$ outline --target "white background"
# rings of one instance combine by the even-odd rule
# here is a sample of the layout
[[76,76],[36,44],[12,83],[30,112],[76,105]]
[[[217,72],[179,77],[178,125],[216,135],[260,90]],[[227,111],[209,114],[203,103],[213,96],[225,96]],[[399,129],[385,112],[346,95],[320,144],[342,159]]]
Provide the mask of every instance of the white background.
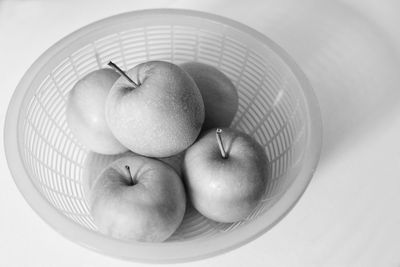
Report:
[[[216,257],[183,265],[191,266],[400,266],[400,16],[400,3],[396,1],[361,1],[279,0],[213,1],[209,0],[193,1],[116,0],[112,1],[0,1],[0,118],[3,126],[7,107],[13,91],[27,69],[47,48],[64,36],[87,24],[111,15],[138,9],[162,7],[187,8],[216,13],[242,22],[264,33],[286,49],[296,60],[309,78],[320,101],[324,126],[324,145],[320,165],[309,187],[295,208],[274,228],[258,239],[238,249]],[[8,170],[3,148],[0,149],[0,266],[150,266],[117,260],[91,251],[65,239],[53,230],[32,211],[17,189]]]

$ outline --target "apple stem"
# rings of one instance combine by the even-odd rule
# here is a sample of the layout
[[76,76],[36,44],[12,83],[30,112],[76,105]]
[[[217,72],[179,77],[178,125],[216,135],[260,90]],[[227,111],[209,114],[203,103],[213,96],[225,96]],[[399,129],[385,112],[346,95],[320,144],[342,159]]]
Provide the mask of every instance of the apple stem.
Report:
[[127,170],[131,179],[132,186],[133,185],[137,184],[136,183],[136,179],[133,178],[131,173],[130,168],[128,165],[125,165],[125,167]]
[[228,156],[224,148],[222,141],[221,135],[223,131],[221,130],[223,129],[217,128],[216,133],[217,140],[218,144],[221,154],[221,155],[223,159],[227,159],[228,157]]
[[134,89],[138,87],[139,85],[132,80],[125,72],[114,63],[111,61],[109,61],[108,65],[118,72],[120,74],[125,78],[133,85]]

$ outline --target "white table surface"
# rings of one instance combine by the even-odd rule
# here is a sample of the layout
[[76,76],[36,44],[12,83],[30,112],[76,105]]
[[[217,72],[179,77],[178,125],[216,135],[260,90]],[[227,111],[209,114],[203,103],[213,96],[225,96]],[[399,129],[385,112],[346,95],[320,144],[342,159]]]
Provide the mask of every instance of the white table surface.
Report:
[[[87,24],[111,15],[138,9],[166,7],[195,9],[220,14],[247,24],[266,34],[282,46],[295,58],[311,81],[320,102],[324,126],[324,144],[320,164],[309,187],[295,208],[277,225],[263,236],[248,244],[228,253],[212,258],[183,265],[186,266],[400,266],[400,26],[400,3],[395,1],[346,1],[346,5],[337,1],[307,0],[303,1],[285,0],[236,1],[184,0],[157,1],[153,0],[137,1],[42,1],[28,0],[12,1],[2,0],[0,4],[0,116],[3,125],[8,103],[17,84],[27,69],[40,54],[62,37]],[[7,166],[3,148],[0,150],[0,266],[149,266],[120,260],[98,254],[65,239],[53,230],[33,212],[16,188]]]

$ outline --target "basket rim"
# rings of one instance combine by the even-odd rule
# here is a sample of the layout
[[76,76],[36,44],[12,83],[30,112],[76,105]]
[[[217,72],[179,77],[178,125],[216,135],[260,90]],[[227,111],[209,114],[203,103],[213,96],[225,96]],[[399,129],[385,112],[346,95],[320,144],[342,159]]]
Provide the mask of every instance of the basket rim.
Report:
[[[291,56],[281,47],[263,34],[241,23],[222,16],[199,11],[184,9],[147,9],[128,12],[112,16],[87,25],[67,35],[44,52],[31,66],[26,72],[16,88],[9,104],[4,125],[4,147],[8,166],[17,187],[26,201],[37,214],[56,231],[68,239],[103,254],[119,258],[141,262],[156,263],[171,263],[184,262],[203,259],[223,253],[243,245],[258,237],[269,230],[285,216],[295,205],[306,189],[316,169],[320,156],[322,144],[322,121],[319,105],[310,83],[303,72]],[[161,15],[195,17],[224,24],[250,35],[272,49],[287,65],[296,77],[302,88],[309,122],[307,144],[305,152],[306,157],[310,159],[307,164],[302,166],[298,176],[277,202],[271,207],[269,214],[273,214],[272,219],[264,220],[257,218],[254,222],[243,226],[232,232],[224,233],[209,240],[203,239],[181,242],[153,243],[126,242],[108,237],[88,229],[72,221],[50,204],[30,179],[22,161],[22,155],[17,132],[20,114],[20,107],[37,73],[49,59],[58,53],[66,46],[81,36],[117,20],[121,21],[138,16],[150,16],[152,15]],[[182,256],[182,249],[189,251],[188,255]],[[135,254],[131,251],[141,252]]]

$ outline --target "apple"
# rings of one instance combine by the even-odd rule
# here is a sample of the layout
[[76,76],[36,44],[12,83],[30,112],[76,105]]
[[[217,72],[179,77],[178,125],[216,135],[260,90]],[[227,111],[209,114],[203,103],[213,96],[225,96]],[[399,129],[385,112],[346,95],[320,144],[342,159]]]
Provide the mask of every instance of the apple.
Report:
[[[192,78],[177,65],[162,61],[150,61],[138,65],[125,73],[122,77],[117,80],[111,89],[106,101],[106,120],[114,136],[125,146],[135,153],[151,157],[168,157],[180,153],[192,144],[197,138],[204,120],[204,104],[199,90]],[[111,65],[116,65],[110,62]]]
[[186,198],[184,188],[181,179],[173,169],[161,161],[137,155],[131,155],[116,160],[107,167],[94,182],[89,197],[89,207],[95,223],[100,232],[119,239],[152,242],[162,242],[172,235],[182,222],[186,206]]
[[[120,158],[138,155],[130,151],[115,155],[106,155],[93,152],[89,152],[85,159],[83,166],[82,179],[82,188],[84,194],[87,200],[91,191],[92,186],[95,181],[99,176],[108,166],[110,164]],[[180,178],[182,175],[183,153],[173,156],[164,158],[157,159],[167,164],[173,168],[177,173]]]
[[204,63],[196,62],[188,62],[178,65],[191,76],[200,90],[204,102],[205,110],[205,118],[203,126],[203,130],[206,130],[217,127],[229,127],[238,109],[238,93],[236,88],[229,78],[224,73],[212,66]]
[[203,215],[213,220],[220,222],[235,222],[246,218],[254,209],[257,206],[265,192],[268,180],[267,173],[267,157],[264,149],[252,138],[246,134],[233,129],[225,128],[221,129],[211,129],[202,136],[186,151],[183,165],[184,179],[187,189],[187,193],[194,207]]
[[121,76],[112,69],[99,69],[88,74],[78,81],[69,93],[66,108],[66,117],[68,125],[72,132],[79,142],[89,149],[98,153],[107,154],[118,154],[127,150],[113,135],[108,126],[105,117],[105,105],[107,96],[113,84]]
[[120,158],[132,155],[136,155],[129,151],[127,152],[115,155],[106,155],[93,152],[88,153],[83,164],[82,179],[82,186],[83,192],[87,200],[92,187],[95,181],[104,170],[113,162]]

